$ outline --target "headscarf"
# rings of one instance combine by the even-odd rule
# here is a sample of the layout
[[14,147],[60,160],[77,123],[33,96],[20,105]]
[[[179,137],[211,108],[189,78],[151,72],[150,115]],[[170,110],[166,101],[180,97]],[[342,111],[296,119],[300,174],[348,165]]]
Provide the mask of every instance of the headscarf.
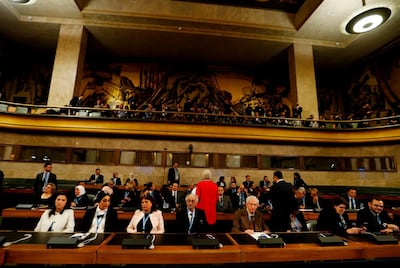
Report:
[[80,197],[85,194],[86,194],[86,191],[84,186],[82,185],[78,185],[74,187],[79,189],[79,195],[76,197]]

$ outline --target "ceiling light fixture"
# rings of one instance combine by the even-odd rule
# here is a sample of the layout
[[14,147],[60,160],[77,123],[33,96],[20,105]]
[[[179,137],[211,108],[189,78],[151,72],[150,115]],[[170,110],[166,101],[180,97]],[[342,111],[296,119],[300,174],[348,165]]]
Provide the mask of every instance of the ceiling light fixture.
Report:
[[[345,28],[347,33],[354,34],[364,33],[372,30],[378,27],[382,24],[388,20],[391,14],[391,10],[386,7],[377,7],[365,11],[355,16],[347,23]],[[363,6],[365,6],[365,0],[362,0]]]

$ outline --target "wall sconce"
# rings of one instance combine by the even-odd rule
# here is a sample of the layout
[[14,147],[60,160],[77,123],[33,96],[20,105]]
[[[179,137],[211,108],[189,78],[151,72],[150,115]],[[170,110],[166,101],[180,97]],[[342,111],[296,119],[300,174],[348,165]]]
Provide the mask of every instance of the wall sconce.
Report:
[[[345,29],[347,33],[354,34],[364,33],[372,30],[378,27],[388,20],[391,14],[391,10],[386,7],[377,7],[365,11],[357,15],[350,19],[350,21],[346,24]],[[366,6],[365,0],[362,0],[363,6]]]

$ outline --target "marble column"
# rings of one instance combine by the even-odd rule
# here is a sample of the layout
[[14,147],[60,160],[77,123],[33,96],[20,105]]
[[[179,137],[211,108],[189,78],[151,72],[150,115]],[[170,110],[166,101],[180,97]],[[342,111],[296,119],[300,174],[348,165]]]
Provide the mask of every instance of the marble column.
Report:
[[47,105],[50,106],[63,106],[68,105],[73,96],[77,96],[81,94],[80,89],[80,85],[81,77],[83,72],[87,40],[87,32],[83,25],[61,25],[59,35],[56,53],[54,63]]
[[294,44],[290,47],[288,55],[289,63],[290,87],[291,89],[289,99],[294,106],[298,102],[303,108],[302,119],[308,118],[310,114],[314,114],[314,118],[318,119],[319,115],[318,108],[318,104],[316,84],[314,64],[312,45],[308,44]]

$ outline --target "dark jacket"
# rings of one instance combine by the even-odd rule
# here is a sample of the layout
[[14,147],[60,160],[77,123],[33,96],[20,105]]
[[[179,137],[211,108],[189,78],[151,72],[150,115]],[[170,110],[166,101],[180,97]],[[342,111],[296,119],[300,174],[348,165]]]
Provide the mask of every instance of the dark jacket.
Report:
[[329,206],[328,206],[322,210],[319,215],[317,222],[316,230],[321,231],[327,231],[337,235],[345,235],[347,229],[352,227],[352,226],[347,213],[345,211],[343,215],[342,215],[345,222],[345,224],[343,224],[341,220],[339,215],[333,207]]
[[189,231],[190,224],[188,216],[188,212],[186,208],[185,209],[179,210],[176,215],[176,219],[175,230],[178,233],[188,233],[190,230],[190,233],[206,233],[208,229],[208,224],[206,218],[205,212],[203,210],[196,208],[194,213],[194,215],[193,223]]
[[[120,224],[118,220],[117,211],[115,210],[110,206],[107,211],[106,215],[105,226],[105,232],[116,232],[121,231],[121,229]],[[88,232],[91,226],[97,207],[93,207],[88,209],[87,209],[82,220],[82,223],[80,229],[79,227],[79,231],[84,232]]]

